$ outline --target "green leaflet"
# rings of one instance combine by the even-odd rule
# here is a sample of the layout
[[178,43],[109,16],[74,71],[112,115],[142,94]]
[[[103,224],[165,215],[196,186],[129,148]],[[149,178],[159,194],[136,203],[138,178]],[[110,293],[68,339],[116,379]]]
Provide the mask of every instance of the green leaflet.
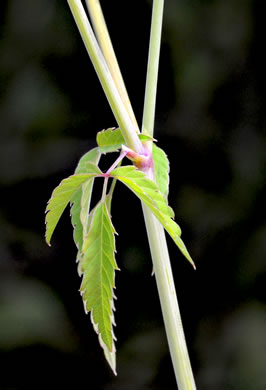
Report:
[[125,141],[120,129],[118,127],[117,129],[109,128],[109,129],[98,132],[97,135],[96,140],[102,154],[103,153],[114,152],[120,149],[122,144],[125,144]]
[[168,198],[169,186],[169,161],[164,151],[153,143],[153,149],[152,153],[153,153],[154,166],[155,180],[161,192],[165,197],[166,198]]
[[152,181],[146,177],[144,173],[133,166],[126,166],[118,168],[111,172],[111,176],[119,180],[129,187],[135,194],[137,196],[147,205],[162,224],[166,230],[170,235],[180,250],[193,266],[195,267],[194,263],[189,254],[181,238],[180,239],[181,232],[180,228],[173,220],[174,215],[172,209],[168,206],[166,198],[161,193],[157,185]]
[[104,201],[100,201],[96,206],[92,212],[89,230],[82,249],[83,256],[82,261],[82,269],[83,277],[81,287],[81,292],[86,312],[91,311],[91,319],[95,330],[99,335],[99,340],[101,345],[104,350],[105,356],[114,372],[115,372],[115,352],[113,328],[114,321],[113,314],[114,307],[113,302],[114,296],[113,292],[115,275],[115,270],[118,269],[114,256],[115,250],[115,241],[114,236],[115,230],[112,224],[110,216]]
[[[78,250],[81,250],[82,245],[84,237],[87,233],[87,227],[91,196],[94,180],[92,179],[83,184],[81,188],[80,187],[71,200],[71,217],[72,223],[74,230],[74,240],[77,246]],[[95,163],[97,166],[101,155],[99,148],[94,148],[81,157],[75,171],[75,174],[83,173],[84,174],[93,172],[95,169]]]
[[[120,129],[109,128],[109,129],[98,132],[96,137],[97,143],[101,152],[105,154],[106,153],[118,151],[125,142],[124,138]],[[149,136],[143,134],[139,134],[139,139],[143,142],[151,140],[153,140],[153,138]]]
[[46,210],[46,241],[50,246],[50,241],[55,228],[65,208],[75,194],[78,189],[87,181],[101,174],[101,172],[96,165],[90,164],[91,168],[91,173],[83,174],[73,175],[65,179],[55,188],[49,201]]

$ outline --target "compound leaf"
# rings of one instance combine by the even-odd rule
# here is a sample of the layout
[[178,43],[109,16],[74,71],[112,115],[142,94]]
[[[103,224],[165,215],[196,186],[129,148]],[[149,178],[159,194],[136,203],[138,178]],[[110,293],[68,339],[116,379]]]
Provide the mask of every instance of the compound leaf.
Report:
[[172,209],[168,206],[166,198],[163,196],[158,187],[153,181],[147,178],[145,174],[134,166],[122,166],[124,167],[117,168],[109,175],[119,180],[131,189],[135,194],[140,199],[148,206],[161,223],[172,238],[180,250],[193,266],[195,267],[194,263],[189,254],[181,238],[180,239],[181,232],[180,228],[173,219],[174,215]]
[[169,161],[164,151],[156,145],[153,142],[153,152],[152,150],[154,165],[155,180],[161,192],[166,198],[168,197],[169,187]]
[[93,172],[87,174],[83,174],[73,175],[63,180],[54,190],[46,208],[46,241],[50,246],[50,241],[55,228],[63,212],[67,205],[75,194],[78,189],[87,181],[101,174],[101,172],[95,164],[93,167]]
[[104,350],[106,358],[115,373],[115,350],[113,329],[114,321],[113,312],[114,306],[113,302],[114,296],[113,292],[115,276],[115,270],[118,269],[114,256],[115,250],[115,241],[114,236],[115,230],[112,224],[110,216],[104,201],[100,201],[96,206],[91,213],[91,220],[88,233],[83,245],[82,251],[83,255],[82,260],[82,269],[83,277],[81,287],[81,292],[84,303],[85,311],[87,312],[91,311],[91,319],[95,330],[99,335],[100,344]]

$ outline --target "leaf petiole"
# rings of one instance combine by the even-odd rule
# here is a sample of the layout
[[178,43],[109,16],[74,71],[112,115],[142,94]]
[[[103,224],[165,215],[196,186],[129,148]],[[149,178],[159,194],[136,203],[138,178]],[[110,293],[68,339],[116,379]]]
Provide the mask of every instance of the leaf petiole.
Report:
[[119,156],[111,166],[106,172],[105,174],[108,178],[110,174],[113,170],[114,170],[127,154],[127,151],[124,151],[122,150]]

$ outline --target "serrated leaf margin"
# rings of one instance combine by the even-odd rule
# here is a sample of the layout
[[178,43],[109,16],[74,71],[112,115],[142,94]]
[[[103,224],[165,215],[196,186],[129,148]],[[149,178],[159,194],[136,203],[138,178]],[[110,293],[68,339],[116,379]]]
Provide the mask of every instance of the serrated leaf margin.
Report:
[[[114,335],[113,328],[115,324],[113,313],[114,309],[114,304],[115,272],[118,268],[115,258],[115,232],[107,206],[105,201],[100,201],[95,207],[91,213],[91,220],[89,230],[86,238],[83,244],[82,253],[83,254],[81,271],[83,276],[80,289],[84,304],[84,308],[86,312],[91,312],[91,319],[94,329],[98,335],[100,344],[104,351],[106,358],[115,374],[115,346],[114,342],[116,339]],[[98,271],[100,266],[100,273],[97,277],[101,278],[106,277],[106,283],[99,286],[95,289],[92,283],[96,278],[92,276]],[[96,315],[98,309],[103,311],[101,322]],[[101,297],[95,296],[97,289],[101,289]],[[109,325],[105,323],[108,321],[105,315],[105,310],[109,314]],[[97,264],[97,258],[99,255],[101,259],[101,265]],[[99,300],[103,300],[102,304],[99,309]],[[106,267],[110,267],[108,273]],[[100,226],[98,217],[100,219]]]

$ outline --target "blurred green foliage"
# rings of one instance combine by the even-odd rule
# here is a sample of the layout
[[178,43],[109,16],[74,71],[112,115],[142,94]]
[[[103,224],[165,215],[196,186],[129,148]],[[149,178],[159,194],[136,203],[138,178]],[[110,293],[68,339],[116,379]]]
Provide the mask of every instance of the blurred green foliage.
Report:
[[[72,173],[80,156],[94,146],[97,131],[116,125],[74,23],[66,2],[37,0],[7,0],[0,3],[0,167],[1,200],[0,221],[0,346],[1,368],[0,389],[53,388],[71,383],[75,388],[87,386],[90,377],[92,389],[170,390],[176,387],[165,338],[154,278],[150,277],[152,268],[139,205],[128,192],[117,185],[113,210],[113,220],[119,235],[117,242],[117,260],[122,272],[117,275],[116,332],[118,339],[118,377],[114,378],[105,364],[97,340],[84,313],[78,290],[80,283],[76,270],[75,253],[68,212],[58,227],[52,249],[44,243],[44,211],[52,190],[62,178]],[[166,0],[158,92],[155,137],[167,153],[171,163],[170,202],[183,229],[183,236],[197,265],[197,271],[193,272],[169,240],[169,246],[186,335],[198,386],[202,390],[264,390],[266,386],[266,261],[265,182],[266,164],[265,141],[265,105],[266,101],[265,62],[263,54],[265,27],[261,2],[257,0]],[[101,0],[118,58],[138,121],[141,122],[149,32],[151,1],[138,0],[133,2]],[[129,203],[132,222],[128,227],[126,213]],[[123,213],[115,213],[121,206],[121,198],[125,209]],[[129,47],[124,45],[123,37],[128,36]]]

